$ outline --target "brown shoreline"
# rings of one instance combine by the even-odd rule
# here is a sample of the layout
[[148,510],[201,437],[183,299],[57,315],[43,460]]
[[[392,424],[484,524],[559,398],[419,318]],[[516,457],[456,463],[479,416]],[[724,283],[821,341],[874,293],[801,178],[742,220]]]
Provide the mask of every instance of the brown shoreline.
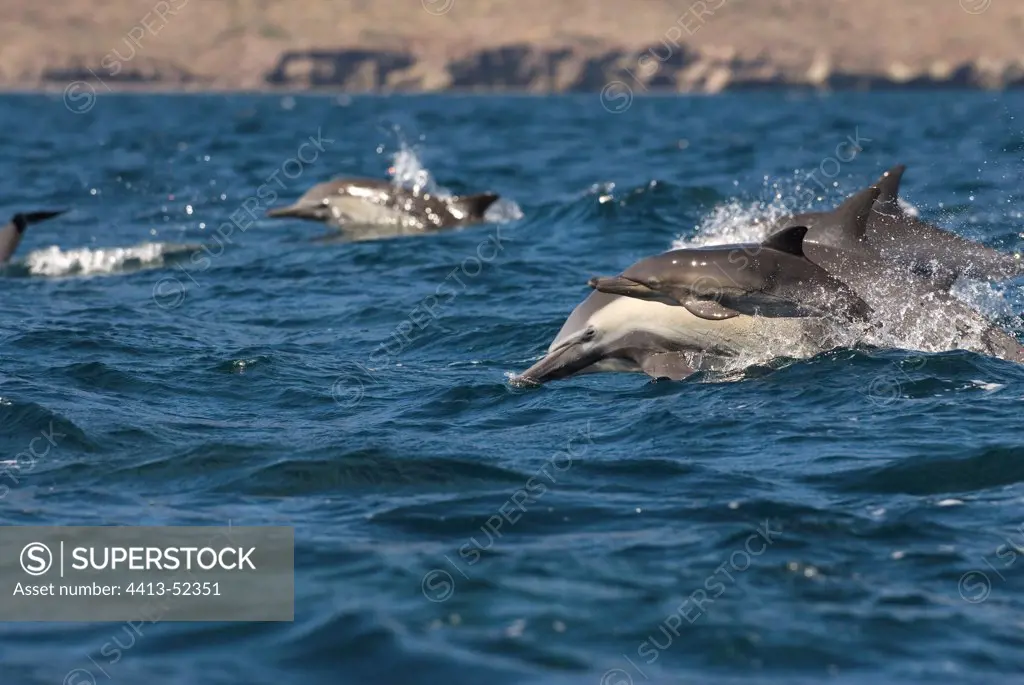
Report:
[[625,92],[719,92],[725,90],[796,88],[831,90],[913,88],[1004,89],[1024,87],[1024,4],[1007,0],[701,0],[634,0],[614,3],[600,0],[502,0],[218,0],[71,0],[57,8],[29,0],[9,0],[1,26],[0,91],[85,89],[156,92],[526,92]]

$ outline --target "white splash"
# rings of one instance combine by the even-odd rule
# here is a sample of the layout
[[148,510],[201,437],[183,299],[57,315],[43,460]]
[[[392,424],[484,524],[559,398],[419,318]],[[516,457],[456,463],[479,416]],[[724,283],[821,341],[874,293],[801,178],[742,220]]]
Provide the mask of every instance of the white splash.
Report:
[[702,220],[693,236],[679,236],[673,241],[670,249],[681,249],[725,244],[754,243],[762,241],[766,236],[770,223],[788,214],[782,209],[757,203],[743,204],[737,201],[732,201],[726,204],[717,206]]
[[1017,314],[1013,305],[1006,297],[1007,293],[1004,285],[987,282],[960,280],[951,288],[951,293],[962,301],[980,312],[988,318],[1013,318]]
[[36,250],[28,254],[22,262],[30,275],[36,276],[59,277],[77,275],[93,275],[118,273],[126,271],[163,266],[170,257],[179,256],[198,248],[198,246],[166,243],[142,243],[132,247],[86,248],[70,249],[66,251],[57,246]]
[[403,187],[411,189],[418,194],[423,193],[428,193],[442,197],[450,197],[451,193],[437,185],[429,171],[422,163],[414,148],[408,146],[403,142],[393,158],[393,162],[389,172],[394,184]]
[[920,215],[919,209],[902,197],[898,197],[897,202],[900,207],[908,215],[917,219]]

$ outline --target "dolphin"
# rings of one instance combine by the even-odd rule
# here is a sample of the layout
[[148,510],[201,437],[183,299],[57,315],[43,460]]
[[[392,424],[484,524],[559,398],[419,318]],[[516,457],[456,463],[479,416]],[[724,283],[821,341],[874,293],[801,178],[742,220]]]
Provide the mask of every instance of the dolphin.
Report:
[[[883,335],[893,336],[905,344],[928,350],[966,349],[1024,364],[1024,347],[1011,335],[1000,329],[949,292],[950,281],[921,279],[905,262],[885,258],[892,250],[884,252],[877,245],[883,229],[876,224],[876,238],[873,242],[869,234],[871,224],[863,221],[851,222],[843,220],[844,215],[855,213],[863,216],[872,211],[881,191],[875,187],[870,187],[850,197],[833,212],[820,214],[804,235],[801,248],[807,259],[821,267],[854,290],[873,309],[872,320]],[[885,224],[895,234],[911,241],[897,224]],[[954,271],[967,262],[957,262],[950,266],[940,263],[939,267]],[[890,242],[895,245],[900,241],[894,236]]]
[[793,318],[765,318],[740,315],[722,320],[697,316],[684,307],[653,300],[593,291],[572,312],[550,345],[545,356],[512,380],[518,384],[536,385],[582,373],[607,372],[642,372],[653,378],[683,379],[699,370],[709,369],[720,370],[740,356],[772,350],[765,360],[780,356],[804,356],[831,347],[821,339],[823,331],[814,325],[815,319]]
[[0,231],[0,264],[6,264],[14,254],[21,241],[26,228],[31,225],[65,213],[68,210],[49,210],[15,214],[9,222]]
[[[576,374],[603,371],[641,371],[653,377],[679,380],[699,370],[724,368],[732,358],[769,353],[774,356],[807,356],[836,346],[830,338],[832,318],[863,321],[872,313],[870,307],[851,288],[805,257],[801,248],[808,227],[792,227],[760,244],[744,244],[670,251],[638,262],[617,277],[593,277],[588,284],[595,290],[572,312],[543,358],[517,377],[518,381],[538,384]],[[864,226],[867,210],[863,208],[844,208],[834,219]]]
[[[597,291],[665,302],[682,306],[698,317],[721,320],[741,315],[775,317],[838,316],[846,320],[867,320],[871,309],[851,288],[805,257],[802,250],[803,239],[809,229],[799,226],[777,233],[763,243],[727,245],[673,250],[641,260],[616,277],[593,277],[588,284]],[[848,211],[840,220],[864,222],[865,218]]]
[[382,180],[361,178],[340,178],[315,185],[290,206],[269,210],[266,216],[278,218],[295,218],[332,224],[339,227],[351,224],[364,226],[387,225],[426,230],[444,229],[481,222],[488,207],[500,198],[494,193],[446,197],[424,192],[417,192]]
[[[951,285],[958,277],[998,281],[1024,276],[1024,255],[1003,253],[981,244],[966,239],[909,215],[899,204],[899,186],[906,167],[901,164],[886,171],[874,185],[879,191],[868,220],[865,236],[868,243],[886,259],[907,265],[917,273],[934,279],[941,284]],[[784,231],[791,226],[806,226],[812,229],[820,223],[830,221],[829,212],[812,212],[783,218],[772,225],[775,231]]]

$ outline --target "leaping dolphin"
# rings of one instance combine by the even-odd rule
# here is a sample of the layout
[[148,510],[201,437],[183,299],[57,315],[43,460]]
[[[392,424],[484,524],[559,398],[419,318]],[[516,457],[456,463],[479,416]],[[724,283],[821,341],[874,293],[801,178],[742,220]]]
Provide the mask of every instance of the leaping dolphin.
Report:
[[278,218],[289,217],[332,224],[341,227],[353,224],[364,226],[384,225],[425,230],[434,230],[467,225],[483,221],[485,210],[500,198],[494,193],[447,197],[407,189],[382,180],[359,178],[341,178],[315,185],[292,205],[267,211],[267,216]]
[[0,264],[6,264],[14,254],[22,239],[24,233],[28,226],[65,213],[68,210],[51,210],[15,214],[10,221],[0,231]]
[[[871,215],[881,192],[877,187],[870,187],[848,198],[836,210],[814,214],[807,222],[810,227],[791,227],[771,236],[764,245],[786,249],[792,254],[785,261],[776,259],[770,250],[763,253],[769,257],[742,264],[740,268],[727,266],[721,256],[730,246],[709,249],[718,258],[715,265],[720,273],[717,288],[709,289],[720,316],[735,315],[750,303],[762,316],[803,316],[820,312],[833,303],[836,312],[854,320],[863,311],[870,311],[867,335],[927,351],[966,349],[1024,364],[1024,348],[1014,337],[1000,329],[949,292],[951,282],[918,278],[905,263],[886,258],[875,245],[880,238],[896,246],[900,240],[883,236],[894,224],[876,225],[875,243],[869,237]],[[705,250],[677,250],[641,261],[619,277],[591,279],[591,286],[598,290],[647,299],[671,300],[686,307],[706,306],[692,285],[701,278],[705,265],[690,257]],[[775,313],[769,308],[759,312],[756,305],[766,296],[793,302],[797,307]],[[829,278],[822,278],[802,265],[803,259],[826,272]]]
[[[1003,253],[927,223],[907,214],[898,202],[900,181],[906,168],[902,163],[886,171],[874,185],[879,191],[868,220],[865,236],[867,243],[885,258],[911,267],[915,272],[935,278],[940,283],[950,284],[960,276],[988,280],[1004,280],[1024,275],[1024,255]],[[823,222],[829,222],[829,212],[811,212],[783,218],[774,224],[774,230],[783,231],[793,226],[806,226],[812,230]]]
[[820,339],[821,331],[811,318],[764,318],[741,315],[722,320],[695,316],[687,308],[653,300],[642,299],[594,291],[576,307],[550,345],[545,356],[513,380],[518,383],[536,385],[582,373],[607,372],[642,372],[654,378],[682,379],[699,370],[721,368],[733,358],[751,352],[769,350],[764,359],[780,356],[803,356],[831,347]]

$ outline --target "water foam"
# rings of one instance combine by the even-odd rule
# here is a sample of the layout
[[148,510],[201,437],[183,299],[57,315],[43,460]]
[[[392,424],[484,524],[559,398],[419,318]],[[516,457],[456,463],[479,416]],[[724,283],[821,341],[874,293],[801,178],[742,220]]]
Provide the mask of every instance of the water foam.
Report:
[[30,252],[20,264],[33,276],[60,277],[78,275],[96,275],[111,274],[163,266],[171,259],[187,254],[199,247],[195,246],[168,243],[141,243],[132,247],[82,248],[63,250],[56,245]]

